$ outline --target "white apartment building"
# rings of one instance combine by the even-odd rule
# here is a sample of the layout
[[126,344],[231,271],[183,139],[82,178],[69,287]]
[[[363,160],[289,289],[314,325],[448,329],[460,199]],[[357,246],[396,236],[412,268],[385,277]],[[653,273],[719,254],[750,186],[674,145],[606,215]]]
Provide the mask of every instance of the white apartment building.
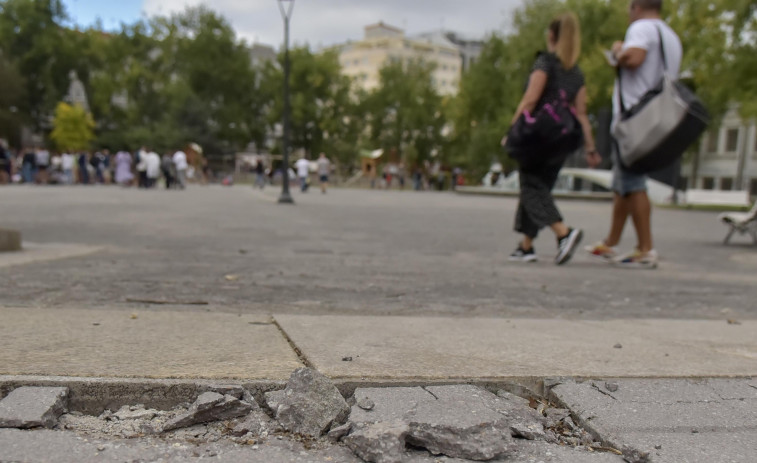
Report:
[[403,30],[380,22],[365,27],[365,36],[363,40],[338,46],[343,73],[354,78],[358,85],[368,91],[379,87],[379,71],[388,62],[394,60],[405,62],[413,60],[421,60],[437,64],[433,74],[433,82],[441,95],[453,95],[457,93],[463,66],[463,56],[459,47],[442,36],[432,36],[413,38],[406,37]]
[[745,121],[739,116],[737,107],[733,107],[727,112],[720,125],[703,136],[697,158],[690,161],[683,165],[681,173],[685,184],[689,188],[693,188],[713,190],[748,190],[753,195],[757,195],[757,121],[753,120]]

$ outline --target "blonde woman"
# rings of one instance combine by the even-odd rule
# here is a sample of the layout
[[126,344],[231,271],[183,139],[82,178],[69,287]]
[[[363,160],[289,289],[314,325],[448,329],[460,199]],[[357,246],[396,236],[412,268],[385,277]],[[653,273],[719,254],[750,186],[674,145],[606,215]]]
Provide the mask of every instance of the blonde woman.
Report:
[[[572,13],[566,13],[552,21],[547,32],[547,52],[539,54],[534,64],[527,88],[512,120],[513,125],[524,112],[531,114],[540,109],[545,103],[565,99],[572,109],[581,126],[587,161],[592,168],[602,160],[596,149],[586,110],[586,91],[583,73],[577,65],[581,47],[580,29],[577,17]],[[568,227],[556,206],[551,192],[555,184],[562,165],[570,152],[561,153],[558,149],[554,155],[544,157],[542,162],[522,164],[519,172],[521,191],[519,205],[516,215],[515,230],[524,236],[518,247],[510,256],[511,261],[532,262],[539,260],[534,249],[533,242],[542,228],[549,226],[556,235],[558,251],[554,261],[559,266],[570,260],[582,238],[583,234],[581,230]]]

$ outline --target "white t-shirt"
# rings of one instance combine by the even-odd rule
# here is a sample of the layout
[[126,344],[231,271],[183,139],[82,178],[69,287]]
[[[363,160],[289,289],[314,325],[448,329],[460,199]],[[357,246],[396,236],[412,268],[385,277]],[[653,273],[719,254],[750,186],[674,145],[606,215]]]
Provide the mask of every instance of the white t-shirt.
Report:
[[157,179],[160,175],[161,161],[160,156],[154,152],[150,152],[145,155],[146,174],[148,178],[153,179]]
[[188,166],[187,161],[186,154],[182,151],[178,151],[173,155],[173,159],[176,169],[180,171],[182,170],[186,170]]
[[306,158],[301,158],[294,164],[297,169],[297,174],[300,178],[309,176],[309,169],[310,163]]
[[61,165],[62,169],[67,170],[72,170],[74,167],[75,162],[75,158],[72,154],[66,153],[64,153],[61,158]]
[[[660,33],[662,34],[668,75],[673,79],[678,79],[683,54],[681,42],[676,33],[661,19],[644,19],[633,22],[628,29],[624,42],[623,49],[635,48],[642,49],[647,52],[645,59],[641,66],[633,70],[622,68],[621,73],[623,102],[626,110],[638,103],[642,96],[657,85],[662,77],[665,68],[660,50]],[[616,117],[620,113],[620,109],[617,95],[618,89],[618,83],[616,79],[613,97],[613,113]]]
[[48,151],[46,150],[40,150],[36,152],[36,162],[38,166],[48,166],[50,162],[50,155]]

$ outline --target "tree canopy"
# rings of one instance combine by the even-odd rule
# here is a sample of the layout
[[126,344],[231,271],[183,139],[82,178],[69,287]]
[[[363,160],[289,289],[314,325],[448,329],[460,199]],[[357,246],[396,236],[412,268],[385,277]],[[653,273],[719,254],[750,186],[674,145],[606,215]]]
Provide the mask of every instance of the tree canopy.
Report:
[[[211,153],[240,151],[252,143],[260,150],[279,149],[277,137],[282,114],[283,54],[265,64],[252,64],[250,46],[237,36],[227,20],[207,7],[190,7],[179,13],[143,19],[107,32],[98,24],[83,30],[71,26],[61,0],[0,0],[0,137],[19,132],[22,124],[49,135],[58,103],[64,101],[70,84],[69,73],[74,70],[86,87],[94,125],[93,148],[134,149],[147,143],[159,150],[174,149],[194,140]],[[450,98],[437,93],[432,77],[433,63],[390,60],[380,72],[379,87],[364,92],[342,73],[336,50],[316,52],[305,46],[291,49],[292,147],[315,156],[323,150],[343,164],[356,163],[359,150],[382,148],[403,157],[408,164],[425,161],[434,155],[448,165],[465,166],[475,174],[485,171],[494,159],[504,160],[498,145],[524,89],[536,52],[545,48],[545,29],[554,16],[568,10],[578,14],[582,31],[582,53],[579,63],[586,77],[590,114],[610,106],[614,72],[606,63],[602,51],[622,38],[628,25],[627,2],[610,0],[530,0],[514,13],[510,33],[493,33],[486,38],[481,56],[462,76],[458,95]],[[752,0],[666,0],[664,17],[680,35],[684,46],[683,74],[717,118],[733,103],[739,103],[743,116],[757,116],[757,4]]]

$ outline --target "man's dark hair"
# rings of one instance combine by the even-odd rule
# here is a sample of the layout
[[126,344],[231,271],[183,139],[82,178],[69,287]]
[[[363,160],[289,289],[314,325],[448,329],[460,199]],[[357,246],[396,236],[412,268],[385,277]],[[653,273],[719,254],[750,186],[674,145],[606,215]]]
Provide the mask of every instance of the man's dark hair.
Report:
[[654,11],[661,12],[662,8],[662,0],[632,0],[632,5],[640,7],[643,10],[650,11]]

